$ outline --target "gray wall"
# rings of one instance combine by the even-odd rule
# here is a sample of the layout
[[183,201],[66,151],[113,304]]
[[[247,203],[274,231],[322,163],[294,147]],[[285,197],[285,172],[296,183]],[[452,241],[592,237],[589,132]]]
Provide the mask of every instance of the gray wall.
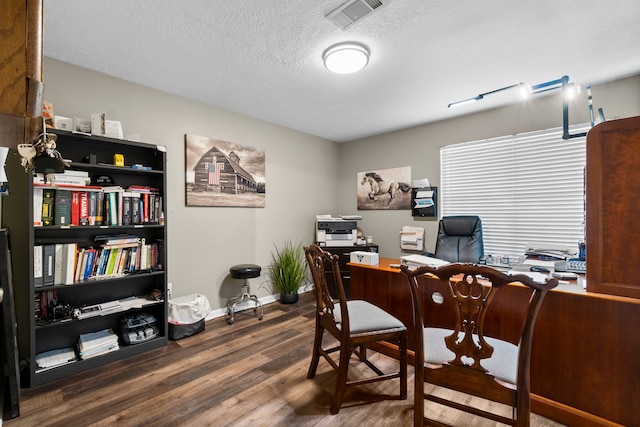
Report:
[[[45,57],[44,68],[45,99],[52,102],[57,115],[89,118],[92,112],[105,112],[107,119],[121,121],[125,135],[140,134],[142,141],[167,146],[167,179],[168,275],[175,297],[195,293],[205,294],[214,309],[224,306],[228,298],[239,293],[240,284],[228,276],[228,267],[241,263],[254,263],[263,266],[262,277],[251,280],[251,291],[261,297],[273,294],[264,267],[268,264],[274,244],[288,237],[308,244],[315,238],[313,233],[315,214],[319,212],[337,213],[338,144],[292,130],[236,114],[50,59]],[[266,159],[266,176],[267,190],[265,208],[205,207],[185,207],[185,146],[184,137],[186,133],[230,141],[265,150]]]
[[[450,144],[484,139],[546,129],[562,127],[562,98],[557,93],[549,96],[535,97],[527,102],[407,129],[341,144],[340,149],[339,181],[340,187],[338,204],[342,212],[354,213],[357,209],[356,197],[357,173],[373,169],[383,169],[406,166],[412,166],[412,179],[428,178],[431,184],[439,186],[440,173],[439,148]],[[413,218],[408,210],[385,211],[381,210],[365,210],[356,212],[362,216],[360,224],[364,232],[373,236],[376,243],[380,245],[381,256],[395,258],[404,254],[400,248],[399,233],[403,225],[424,227],[426,232],[426,250],[434,251],[438,223],[436,219]],[[594,109],[603,108],[606,119],[622,118],[640,115],[640,75],[592,87]],[[570,124],[589,123],[586,90],[581,93],[570,105],[569,112]]]
[[[238,294],[239,284],[228,276],[228,267],[240,263],[255,263],[266,267],[275,243],[289,237],[307,244],[313,240],[314,217],[318,213],[362,215],[361,227],[380,245],[382,257],[399,257],[402,253],[399,246],[399,231],[403,225],[425,226],[427,233],[427,249],[433,251],[438,220],[413,220],[410,211],[358,211],[356,203],[356,174],[365,170],[412,166],[412,179],[428,177],[434,185],[439,185],[439,146],[562,126],[562,105],[558,95],[535,98],[529,102],[340,144],[137,85],[54,60],[44,58],[45,99],[52,101],[57,115],[89,117],[92,112],[105,112],[108,119],[121,121],[125,135],[138,134],[144,141],[167,146],[168,212],[168,271],[174,297],[196,293],[206,294],[214,309],[223,307],[228,297]],[[267,195],[265,208],[213,208],[185,206],[184,133],[231,141],[266,150]],[[592,87],[595,108],[602,107],[608,119],[640,115],[640,76]],[[572,124],[589,122],[585,93],[570,106],[570,120]],[[262,277],[251,281],[251,290],[261,298],[273,294],[263,268]]]

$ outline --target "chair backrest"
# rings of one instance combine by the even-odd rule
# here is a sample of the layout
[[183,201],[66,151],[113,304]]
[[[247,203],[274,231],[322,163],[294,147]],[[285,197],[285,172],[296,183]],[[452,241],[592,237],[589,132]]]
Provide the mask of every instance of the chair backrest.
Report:
[[[349,319],[347,306],[346,302],[347,300],[340,272],[338,255],[335,255],[323,250],[317,245],[313,244],[304,248],[306,258],[311,272],[315,287],[316,303],[316,311],[319,318],[328,318],[327,327],[334,324],[339,321],[342,331],[349,331]],[[327,274],[332,274],[336,288],[338,297],[338,301],[334,301],[330,293],[327,281]],[[336,310],[336,302],[339,308]]]
[[482,226],[481,219],[477,216],[448,216],[441,219],[439,223],[439,227],[438,236],[436,242],[435,257],[452,262],[466,262],[477,263],[484,254]]
[[[542,302],[547,291],[557,286],[557,279],[549,279],[544,283],[538,283],[525,274],[508,275],[488,266],[463,263],[454,263],[436,268],[425,266],[412,270],[403,264],[400,269],[408,277],[414,311],[416,350],[416,381],[425,381],[456,390],[515,406],[516,399],[528,400],[530,391],[529,375],[530,353],[535,321]],[[424,327],[435,328],[439,340],[445,340],[441,362],[442,369],[419,371],[417,367],[425,367],[425,348],[429,349],[429,334],[425,332]],[[492,368],[507,368],[498,350],[507,348],[517,361],[517,366],[512,366],[513,379],[500,377]],[[515,393],[514,387],[504,387],[504,382],[509,382],[519,390]],[[507,286],[514,283],[525,286]]]

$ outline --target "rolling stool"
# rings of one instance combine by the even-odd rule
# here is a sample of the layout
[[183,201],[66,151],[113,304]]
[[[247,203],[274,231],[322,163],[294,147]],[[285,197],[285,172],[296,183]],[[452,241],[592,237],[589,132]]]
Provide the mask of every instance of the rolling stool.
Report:
[[229,298],[226,306],[227,308],[227,323],[232,324],[234,320],[235,308],[239,303],[246,301],[254,301],[256,305],[253,311],[257,314],[258,307],[260,309],[260,313],[258,316],[258,320],[262,320],[263,316],[263,308],[262,303],[258,300],[257,296],[249,294],[249,288],[248,279],[258,277],[260,276],[261,268],[259,265],[251,264],[241,264],[230,267],[230,276],[235,279],[244,279],[244,283],[241,288],[242,292],[239,296]]

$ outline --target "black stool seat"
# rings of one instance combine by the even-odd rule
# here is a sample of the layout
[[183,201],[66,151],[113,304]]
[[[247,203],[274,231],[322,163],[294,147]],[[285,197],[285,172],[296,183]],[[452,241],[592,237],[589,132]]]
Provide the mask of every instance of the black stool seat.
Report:
[[259,277],[261,272],[261,268],[259,265],[251,264],[241,264],[230,267],[230,273],[231,277],[235,279],[243,279]]
[[230,274],[231,278],[244,280],[241,288],[241,292],[238,296],[230,298],[227,302],[227,323],[231,325],[234,321],[235,310],[238,304],[246,302],[253,302],[255,306],[254,311],[260,321],[263,317],[263,308],[262,304],[255,295],[250,294],[249,289],[249,283],[248,279],[259,277],[261,273],[261,266],[254,264],[239,264],[231,267],[230,270]]

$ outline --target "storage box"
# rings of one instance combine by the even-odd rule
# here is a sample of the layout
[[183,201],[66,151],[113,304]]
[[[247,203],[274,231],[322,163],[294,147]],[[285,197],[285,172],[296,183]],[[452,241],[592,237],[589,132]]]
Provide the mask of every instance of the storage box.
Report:
[[370,265],[377,265],[379,262],[379,254],[375,252],[358,251],[354,251],[350,253],[350,262],[353,263],[363,264]]

